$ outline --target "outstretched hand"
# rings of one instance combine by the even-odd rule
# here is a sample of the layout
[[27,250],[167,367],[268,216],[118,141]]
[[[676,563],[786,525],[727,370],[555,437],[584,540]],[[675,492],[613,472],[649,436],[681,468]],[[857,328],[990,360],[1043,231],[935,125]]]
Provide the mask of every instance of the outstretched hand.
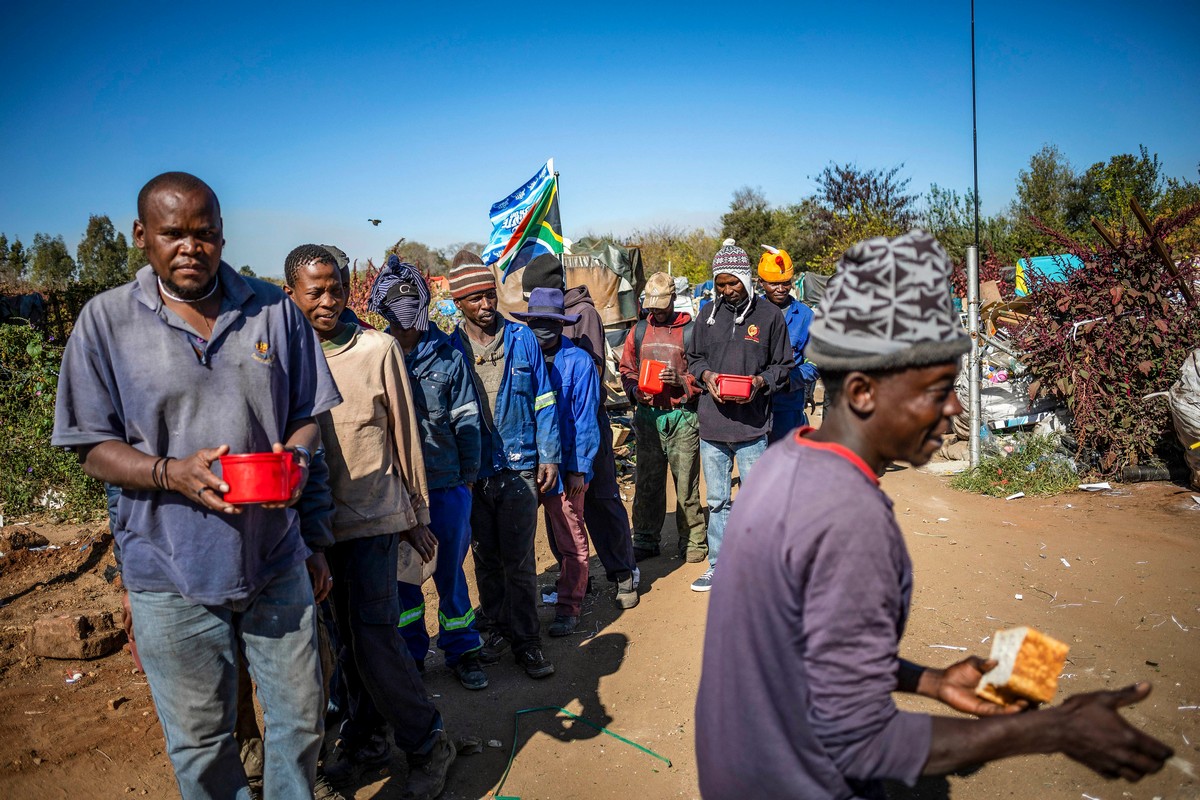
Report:
[[979,697],[975,694],[975,690],[984,674],[996,666],[996,661],[983,659],[977,656],[970,656],[935,674],[934,697],[954,709],[966,713],[982,717],[1016,713],[1025,710],[1029,704],[1023,700],[1013,704],[1001,706]]
[[1170,747],[1133,727],[1122,718],[1117,709],[1139,702],[1150,694],[1151,686],[1148,682],[1140,682],[1115,691],[1104,691],[1072,696],[1059,707],[1044,713],[1055,713],[1062,717],[1059,751],[1108,779],[1123,778],[1134,783],[1146,774],[1156,773],[1175,752]]

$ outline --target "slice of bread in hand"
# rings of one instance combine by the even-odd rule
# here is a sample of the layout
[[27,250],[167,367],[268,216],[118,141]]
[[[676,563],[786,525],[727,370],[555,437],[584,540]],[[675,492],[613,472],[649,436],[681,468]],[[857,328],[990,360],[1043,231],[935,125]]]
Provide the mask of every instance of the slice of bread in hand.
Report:
[[994,637],[990,658],[997,661],[997,666],[984,675],[975,691],[978,696],[1001,705],[1007,705],[1022,699],[1034,702],[1050,702],[1057,691],[1057,682],[1070,647],[1027,626],[997,632]]

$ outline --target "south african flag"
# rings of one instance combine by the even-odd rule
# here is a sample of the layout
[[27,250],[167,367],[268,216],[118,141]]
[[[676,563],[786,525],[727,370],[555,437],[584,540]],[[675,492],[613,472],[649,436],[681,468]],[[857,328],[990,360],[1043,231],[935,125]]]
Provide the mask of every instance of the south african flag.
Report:
[[550,159],[536,175],[504,199],[492,205],[489,216],[493,226],[492,237],[482,256],[484,264],[497,265],[503,279],[511,272],[522,267],[534,258],[545,253],[561,255],[563,251],[563,240],[559,213],[556,174],[553,169],[553,159]]

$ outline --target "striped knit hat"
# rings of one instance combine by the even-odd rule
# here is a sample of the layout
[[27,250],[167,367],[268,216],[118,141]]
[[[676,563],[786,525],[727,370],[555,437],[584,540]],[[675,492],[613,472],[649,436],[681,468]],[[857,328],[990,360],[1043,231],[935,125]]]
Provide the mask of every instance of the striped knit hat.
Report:
[[483,265],[482,259],[476,254],[467,250],[461,250],[454,258],[448,275],[452,299],[458,300],[479,292],[496,289],[496,282],[493,273]]
[[430,297],[430,290],[419,270],[413,265],[401,262],[396,255],[391,255],[373,283],[367,309],[380,314],[390,323],[402,329],[416,329],[422,332],[428,330],[429,320],[428,313]]
[[[713,259],[712,268],[714,281],[720,274],[729,274],[739,279],[743,285],[747,296],[743,307],[734,308],[735,314],[735,325],[741,325],[754,303],[755,295],[752,284],[752,267],[748,254],[741,248],[736,246],[733,238],[725,240]],[[711,325],[715,323],[715,314],[718,306],[726,301],[718,295],[718,299],[712,305],[712,309],[706,324]]]

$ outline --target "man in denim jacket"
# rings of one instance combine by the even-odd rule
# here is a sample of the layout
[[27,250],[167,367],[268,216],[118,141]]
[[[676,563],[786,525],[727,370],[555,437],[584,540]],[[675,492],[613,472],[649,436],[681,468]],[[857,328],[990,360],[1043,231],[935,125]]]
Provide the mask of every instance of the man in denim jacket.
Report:
[[464,319],[451,338],[468,363],[481,406],[483,428],[482,461],[474,489],[471,516],[472,542],[482,615],[479,626],[490,633],[480,656],[483,663],[495,663],[510,645],[517,661],[532,678],[553,675],[554,667],[542,654],[537,604],[536,569],[534,546],[539,491],[552,491],[557,484],[561,450],[555,397],[537,340],[527,326],[503,320],[497,310],[495,278],[476,255],[465,250],[456,256],[449,276],[452,296]]

